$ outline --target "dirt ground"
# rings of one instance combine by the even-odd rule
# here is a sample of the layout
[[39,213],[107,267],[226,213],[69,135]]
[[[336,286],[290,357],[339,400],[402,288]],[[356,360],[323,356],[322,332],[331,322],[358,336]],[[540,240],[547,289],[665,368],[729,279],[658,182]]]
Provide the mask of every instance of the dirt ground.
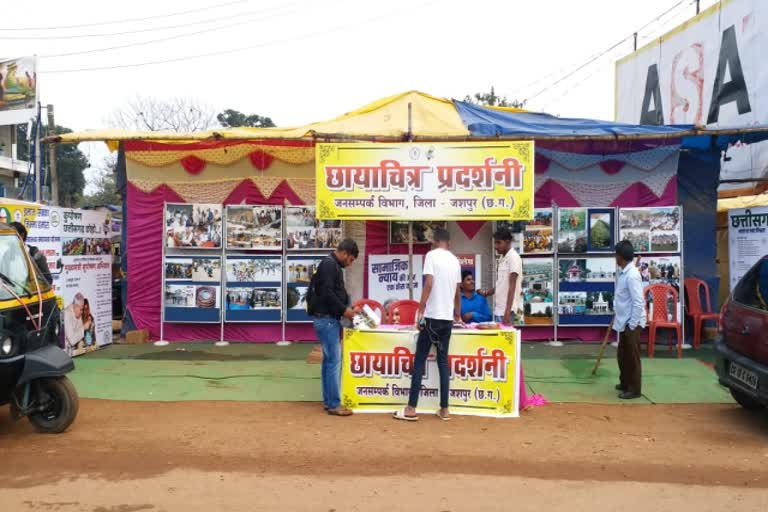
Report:
[[383,415],[357,415],[349,419],[325,416],[319,405],[218,402],[144,403],[82,400],[79,419],[68,433],[58,436],[37,435],[26,421],[12,424],[6,407],[0,410],[0,509],[11,511],[110,512],[316,510],[325,512],[395,510],[446,511],[474,510],[673,511],[768,511],[768,414],[753,415],[733,406],[629,406],[551,405],[526,412],[518,421],[455,417],[450,423],[424,416],[419,423],[399,423]]

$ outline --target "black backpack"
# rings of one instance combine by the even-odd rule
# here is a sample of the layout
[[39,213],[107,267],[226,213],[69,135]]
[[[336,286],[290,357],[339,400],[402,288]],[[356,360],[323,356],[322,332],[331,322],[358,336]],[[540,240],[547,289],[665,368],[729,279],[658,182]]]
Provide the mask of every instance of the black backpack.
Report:
[[317,282],[317,275],[320,263],[318,264],[310,279],[310,280],[306,296],[306,309],[308,316],[314,316],[314,310],[315,290]]

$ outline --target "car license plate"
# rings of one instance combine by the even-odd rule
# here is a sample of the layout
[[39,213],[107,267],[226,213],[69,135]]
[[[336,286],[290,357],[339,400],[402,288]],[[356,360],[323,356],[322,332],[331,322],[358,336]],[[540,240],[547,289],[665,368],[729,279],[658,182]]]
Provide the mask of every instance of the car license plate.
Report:
[[731,362],[729,370],[729,375],[736,380],[744,384],[750,388],[756,390],[758,386],[758,375],[736,363]]

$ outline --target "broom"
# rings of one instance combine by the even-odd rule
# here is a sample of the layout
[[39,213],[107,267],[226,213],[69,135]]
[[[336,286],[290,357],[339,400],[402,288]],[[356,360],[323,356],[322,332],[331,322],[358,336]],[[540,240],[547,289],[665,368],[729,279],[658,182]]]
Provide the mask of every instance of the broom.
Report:
[[592,371],[592,376],[595,376],[597,372],[608,343],[612,329],[614,319],[612,318],[610,323],[606,331],[596,362],[594,367]]

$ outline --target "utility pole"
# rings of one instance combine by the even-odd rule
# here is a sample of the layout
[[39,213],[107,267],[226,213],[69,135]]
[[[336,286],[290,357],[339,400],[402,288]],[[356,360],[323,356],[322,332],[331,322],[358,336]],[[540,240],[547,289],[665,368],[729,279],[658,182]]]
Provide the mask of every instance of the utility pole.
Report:
[[700,12],[700,0],[696,0],[696,14],[698,15]]
[[[56,153],[56,143],[48,143],[49,157],[51,204],[55,206],[59,206],[59,192]],[[49,137],[55,135],[54,106],[48,103],[47,108],[48,128],[47,133]]]

